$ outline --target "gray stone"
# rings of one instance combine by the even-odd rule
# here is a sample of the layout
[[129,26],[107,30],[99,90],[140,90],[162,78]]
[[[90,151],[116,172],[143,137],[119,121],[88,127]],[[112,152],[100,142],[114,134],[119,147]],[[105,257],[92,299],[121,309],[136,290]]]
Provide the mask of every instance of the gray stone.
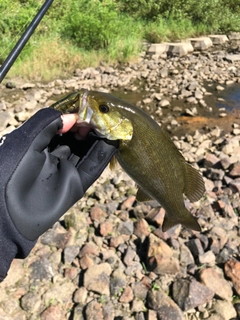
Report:
[[168,43],[168,46],[167,53],[170,53],[174,55],[181,56],[179,57],[187,55],[188,53],[193,51],[193,47],[192,47],[191,43],[190,43],[184,42],[186,43]]
[[193,46],[194,50],[205,50],[212,46],[213,45],[212,40],[208,37],[200,37],[198,38],[191,38],[189,39],[191,42]]
[[168,46],[166,43],[152,43],[149,48],[148,50],[148,54],[152,55],[155,54],[161,55],[162,54],[166,52],[167,52]]
[[228,38],[226,35],[209,35],[209,37],[214,45],[218,44],[222,44],[230,40]]
[[173,297],[174,301],[178,304],[181,309],[181,310],[186,311],[195,308],[200,305],[204,304],[208,302],[213,298],[214,294],[214,292],[209,289],[205,286],[195,280],[181,279],[177,279],[173,284]]
[[183,313],[176,303],[169,297],[160,289],[158,290],[154,290],[149,292],[147,300],[148,306],[149,308],[154,310],[157,311],[158,317],[159,319],[178,320],[184,320],[185,318]]

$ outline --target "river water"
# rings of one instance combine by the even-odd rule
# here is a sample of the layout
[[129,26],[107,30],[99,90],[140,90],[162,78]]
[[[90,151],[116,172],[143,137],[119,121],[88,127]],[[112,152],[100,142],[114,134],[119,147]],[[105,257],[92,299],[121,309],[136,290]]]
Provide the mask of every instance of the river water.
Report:
[[[206,84],[206,90],[212,94],[203,97],[208,107],[203,107],[198,104],[194,105],[194,106],[182,100],[171,100],[169,108],[162,108],[162,115],[157,115],[156,112],[157,108],[155,104],[151,102],[149,105],[145,105],[141,102],[150,94],[148,92],[139,90],[140,91],[134,91],[120,90],[113,92],[114,95],[133,104],[141,105],[142,108],[149,114],[153,116],[155,120],[161,123],[162,127],[171,135],[184,136],[186,133],[193,134],[196,129],[205,132],[217,126],[221,129],[223,133],[231,132],[233,123],[240,125],[240,83],[236,83],[225,87],[225,90],[218,92],[212,84]],[[198,113],[194,116],[186,115],[186,109],[190,109],[195,106]],[[171,125],[173,119],[177,121],[179,125]]]

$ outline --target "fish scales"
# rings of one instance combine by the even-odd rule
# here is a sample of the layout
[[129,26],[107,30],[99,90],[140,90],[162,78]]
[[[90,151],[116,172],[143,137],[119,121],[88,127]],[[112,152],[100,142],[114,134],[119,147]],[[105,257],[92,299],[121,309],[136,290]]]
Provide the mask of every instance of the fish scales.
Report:
[[[112,140],[120,140],[120,145],[116,157],[120,165],[137,184],[139,187],[137,194],[137,200],[144,201],[152,199],[156,199],[162,206],[166,212],[162,228],[165,231],[173,226],[181,223],[185,227],[200,231],[200,227],[195,219],[185,207],[183,193],[192,201],[196,201],[200,199],[205,190],[203,179],[199,172],[187,163],[184,158],[170,138],[154,120],[141,109],[106,93],[82,90],[79,93],[78,113],[80,121],[85,121],[92,125],[92,128],[100,135]],[[69,107],[69,98],[66,98]],[[74,103],[76,103],[75,94],[74,96]],[[61,100],[61,102],[61,112],[63,109]]]

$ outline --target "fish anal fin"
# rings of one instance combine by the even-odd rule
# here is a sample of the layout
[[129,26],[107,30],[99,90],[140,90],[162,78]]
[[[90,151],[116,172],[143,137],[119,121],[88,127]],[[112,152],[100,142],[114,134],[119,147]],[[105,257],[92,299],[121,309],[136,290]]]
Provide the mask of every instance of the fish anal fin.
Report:
[[186,164],[186,173],[185,178],[186,176],[186,181],[185,186],[184,193],[191,202],[193,202],[197,201],[202,197],[204,192],[205,192],[205,187],[203,179],[200,173],[194,168],[190,165],[188,164]]
[[165,232],[171,228],[179,224],[180,224],[189,229],[191,229],[197,231],[201,231],[201,228],[196,219],[186,209],[187,215],[185,213],[184,217],[180,217],[179,219],[173,219],[175,218],[171,216],[166,213],[164,219],[162,227],[162,231]]
[[145,191],[140,188],[139,188],[136,195],[136,200],[139,202],[143,202],[152,200],[152,199],[149,195],[145,193]]

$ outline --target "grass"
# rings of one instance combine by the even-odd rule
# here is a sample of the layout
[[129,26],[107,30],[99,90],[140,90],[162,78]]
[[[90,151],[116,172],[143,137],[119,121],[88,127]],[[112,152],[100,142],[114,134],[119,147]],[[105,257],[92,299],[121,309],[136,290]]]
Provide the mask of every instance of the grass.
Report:
[[[21,77],[27,80],[38,81],[48,81],[58,78],[65,78],[70,76],[76,68],[96,67],[102,62],[111,63],[135,61],[142,48],[143,39],[149,42],[171,42],[190,37],[217,32],[240,31],[240,14],[232,10],[230,6],[220,10],[221,16],[215,7],[203,14],[205,21],[201,20],[202,10],[199,16],[194,5],[191,10],[186,7],[196,0],[189,0],[183,8],[178,1],[174,2],[175,10],[175,16],[162,12],[160,3],[156,6],[152,0],[151,4],[160,10],[158,14],[154,11],[149,10],[149,5],[144,9],[138,0],[133,0],[132,4],[140,11],[138,17],[133,18],[134,13],[121,10],[117,3],[129,3],[124,0],[113,1],[109,0],[98,1],[94,0],[62,0],[60,6],[58,1],[54,2],[52,6],[40,24],[9,73],[7,78]],[[0,63],[4,60],[9,52],[33,17],[40,5],[41,1],[33,1],[23,2],[19,0],[13,0],[13,6],[9,9],[9,0],[1,0],[0,7],[4,14],[0,22]],[[153,18],[147,18],[143,15],[145,11],[154,13]],[[198,0],[199,4],[204,5],[204,0]],[[217,0],[224,4],[224,0]],[[192,15],[188,13],[193,10]],[[166,7],[167,12],[170,8]]]
[[90,66],[98,66],[104,55],[95,52],[97,51],[87,52],[75,47],[69,42],[64,41],[57,37],[53,38],[47,38],[43,37],[36,41],[28,55],[24,55],[24,57],[17,60],[8,75],[8,77],[19,77],[26,78],[30,80],[41,81],[48,81],[57,78],[63,78],[68,76],[77,68],[84,68]]

